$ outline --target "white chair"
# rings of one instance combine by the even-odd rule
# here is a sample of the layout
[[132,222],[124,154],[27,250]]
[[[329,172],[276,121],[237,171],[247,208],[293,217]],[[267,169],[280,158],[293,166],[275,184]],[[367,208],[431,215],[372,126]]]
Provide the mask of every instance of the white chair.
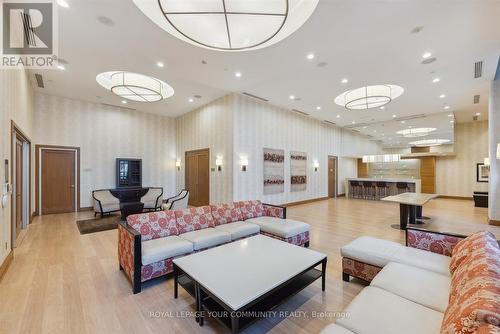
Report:
[[103,218],[104,214],[109,214],[112,212],[120,211],[120,203],[119,199],[115,197],[111,194],[110,190],[105,189],[101,190],[94,190],[92,193],[93,201],[94,201],[93,205],[96,217],[99,213]]
[[183,209],[187,208],[188,204],[189,195],[189,191],[185,189],[183,189],[179,194],[173,197],[169,198],[165,201],[162,206],[162,210],[174,210]]
[[162,203],[163,189],[164,188],[158,187],[150,187],[148,191],[145,195],[141,197],[141,202],[144,203],[144,210],[153,211],[160,209]]

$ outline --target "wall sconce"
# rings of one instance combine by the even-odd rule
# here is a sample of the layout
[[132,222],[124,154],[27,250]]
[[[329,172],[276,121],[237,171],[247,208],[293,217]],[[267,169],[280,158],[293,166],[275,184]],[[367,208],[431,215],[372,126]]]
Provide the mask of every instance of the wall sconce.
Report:
[[313,167],[315,172],[317,172],[319,167],[319,162],[316,160],[314,160],[313,163]]
[[497,144],[496,157],[498,159],[500,159],[500,143]]
[[177,159],[175,163],[175,167],[176,166],[178,171],[180,171],[181,167],[181,160],[179,159]]
[[490,165],[490,158],[488,157],[489,158],[484,158],[484,165],[489,167]]
[[222,169],[222,164],[223,162],[222,157],[217,157],[215,162],[217,169],[217,171],[221,171]]
[[240,157],[240,159],[241,171],[245,172],[247,171],[247,167],[249,162],[248,163],[248,158],[246,157]]

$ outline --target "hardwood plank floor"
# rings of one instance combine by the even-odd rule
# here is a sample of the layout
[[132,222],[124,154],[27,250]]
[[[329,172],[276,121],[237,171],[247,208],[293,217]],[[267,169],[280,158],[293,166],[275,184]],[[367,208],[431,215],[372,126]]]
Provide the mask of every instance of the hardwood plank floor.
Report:
[[[183,317],[182,312],[194,312],[194,304],[192,298],[180,288],[180,298],[173,299],[173,279],[158,279],[146,284],[142,293],[133,296],[130,284],[118,267],[117,258],[117,231],[113,230],[85,235],[79,235],[75,220],[92,216],[91,211],[77,214],[62,214],[37,217],[29,228],[24,239],[14,253],[14,260],[0,283],[0,333],[93,333],[226,333],[230,332],[213,319],[209,319],[201,329],[192,318]],[[328,254],[327,285],[323,294],[319,280],[281,306],[277,311],[299,311],[306,312],[307,317],[298,317],[299,313],[258,321],[244,333],[316,333],[336,319],[330,313],[325,317],[314,317],[311,312],[341,312],[363,287],[361,281],[342,282],[339,247],[362,235],[368,235],[404,243],[404,232],[393,229],[389,225],[399,223],[398,204],[340,198],[301,205],[288,208],[288,217],[311,223],[311,248]],[[470,233],[475,230],[488,229],[500,237],[500,228],[486,225],[487,209],[473,207],[473,201],[446,199],[436,199],[424,206],[424,214],[433,217],[433,223],[427,227],[459,233]]]

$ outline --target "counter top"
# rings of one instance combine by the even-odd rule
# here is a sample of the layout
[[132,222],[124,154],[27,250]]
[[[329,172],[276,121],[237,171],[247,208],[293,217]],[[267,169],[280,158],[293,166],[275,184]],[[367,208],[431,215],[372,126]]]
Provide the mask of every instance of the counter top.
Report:
[[378,182],[376,181],[383,182],[400,182],[415,183],[419,183],[420,181],[420,179],[410,179],[390,178],[348,178],[345,180],[350,181],[371,181]]

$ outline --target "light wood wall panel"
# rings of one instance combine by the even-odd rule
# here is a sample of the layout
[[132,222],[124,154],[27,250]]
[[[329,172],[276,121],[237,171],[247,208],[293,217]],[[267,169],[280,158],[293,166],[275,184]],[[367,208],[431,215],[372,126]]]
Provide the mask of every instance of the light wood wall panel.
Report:
[[69,146],[75,146],[80,147],[81,163],[80,189],[81,207],[87,207],[92,205],[91,192],[95,189],[115,187],[115,158],[141,158],[143,167],[143,186],[164,186],[164,197],[173,196],[176,190],[175,183],[175,119],[159,115],[110,107],[95,103],[59,97],[37,93],[35,97],[35,119],[36,123],[35,136],[37,144]]
[[425,193],[429,193],[433,194],[436,190],[435,168],[436,164],[436,157],[421,157],[420,160],[420,170],[421,188],[421,192]]
[[364,178],[369,177],[368,164],[369,163],[363,163],[362,159],[358,158],[357,161],[357,177],[362,178]]

